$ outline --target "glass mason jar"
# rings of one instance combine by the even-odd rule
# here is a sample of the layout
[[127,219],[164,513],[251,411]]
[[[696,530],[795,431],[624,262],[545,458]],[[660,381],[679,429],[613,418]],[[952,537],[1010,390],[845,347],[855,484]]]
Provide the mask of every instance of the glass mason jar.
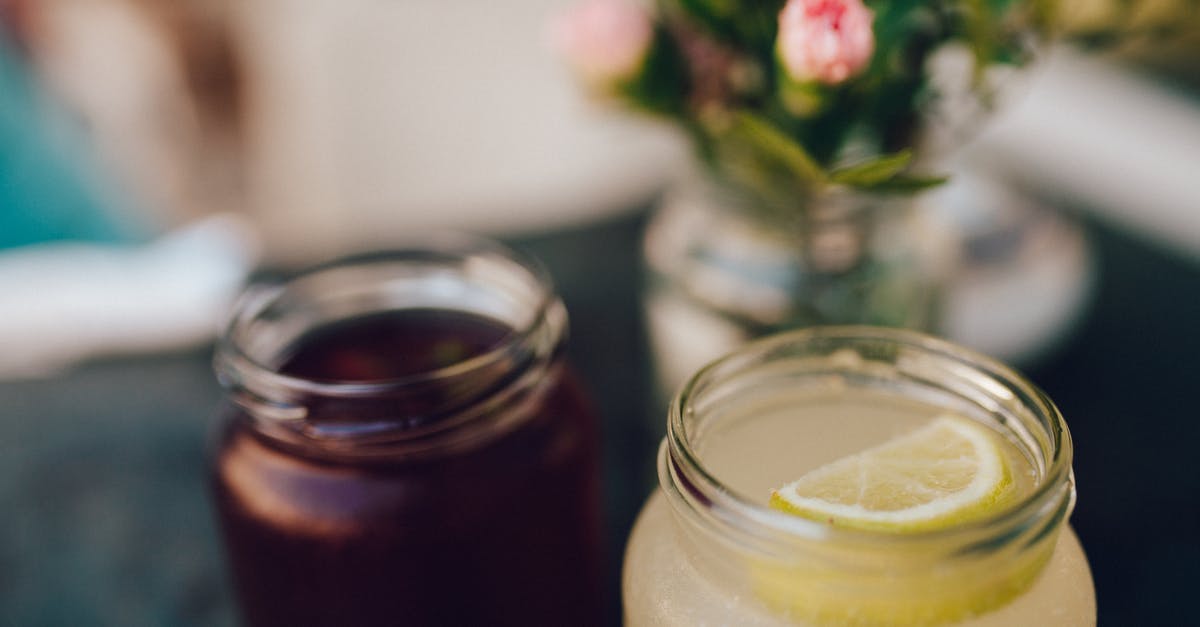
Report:
[[647,273],[644,306],[660,392],[664,402],[698,367],[752,339],[775,332],[817,325],[858,324],[928,329],[934,326],[938,291],[953,248],[951,238],[910,195],[867,195],[842,189],[811,197],[798,196],[769,202],[698,173],[671,187],[648,226],[643,247]]
[[211,462],[212,488],[242,614],[249,625],[537,625],[596,624],[599,616],[600,539],[597,424],[563,359],[567,316],[542,269],[496,244],[446,237],[426,246],[338,262],[307,272],[281,286],[251,293],[242,300],[219,346],[214,364],[229,397],[218,424]]
[[[1071,440],[1061,415],[1046,396],[1008,367],[951,344],[911,331],[862,327],[828,327],[785,333],[756,342],[706,367],[688,381],[670,408],[668,431],[657,460],[661,490],[650,498],[632,532],[624,565],[623,604],[628,627],[721,624],[752,626],[805,625],[925,625],[955,622],[978,626],[1044,625],[1092,626],[1096,620],[1093,586],[1084,553],[1066,521],[1074,505]],[[831,461],[858,452],[947,411],[983,424],[1012,447],[1028,485],[1009,506],[939,530],[905,533],[857,530],[791,515],[768,507],[769,491]]]

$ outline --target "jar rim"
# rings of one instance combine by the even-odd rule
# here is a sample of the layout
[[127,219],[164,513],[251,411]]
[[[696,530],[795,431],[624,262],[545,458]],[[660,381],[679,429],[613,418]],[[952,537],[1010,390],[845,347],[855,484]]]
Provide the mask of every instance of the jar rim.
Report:
[[[555,350],[547,345],[543,331],[549,329],[552,345],[560,342],[565,332],[565,317],[548,272],[538,260],[489,239],[456,233],[435,233],[388,250],[346,256],[299,272],[280,283],[248,287],[236,303],[217,345],[213,363],[223,386],[245,390],[257,398],[255,418],[277,424],[293,424],[308,417],[306,408],[289,403],[289,399],[311,397],[353,402],[460,379],[512,363],[546,361]],[[345,272],[409,268],[463,265],[456,277],[467,283],[473,261],[480,273],[490,268],[517,278],[532,297],[522,306],[523,314],[519,324],[506,324],[507,332],[485,351],[444,366],[397,377],[359,381],[314,379],[283,373],[271,360],[279,355],[256,355],[244,344],[247,330],[287,297],[302,297],[303,286]],[[399,302],[370,311],[339,315],[319,322],[313,328],[370,312],[418,308]],[[480,313],[470,308],[438,305],[426,308],[451,312]],[[430,431],[440,431],[455,425],[455,421],[430,426]],[[478,264],[493,264],[486,269]]]
[[[1074,503],[1074,482],[1071,466],[1073,447],[1070,433],[1059,410],[1039,388],[1013,369],[985,355],[929,335],[905,329],[864,326],[830,326],[799,329],[754,341],[708,364],[684,383],[669,408],[668,431],[660,451],[659,474],[661,485],[674,506],[695,509],[697,499],[712,511],[703,518],[752,540],[839,545],[936,546],[970,546],[1013,535],[1040,522],[1056,524],[1058,515],[1064,520]],[[840,527],[774,510],[729,488],[705,465],[688,435],[686,419],[694,410],[694,399],[700,388],[728,369],[785,347],[832,340],[888,343],[963,364],[1002,387],[1020,395],[1020,403],[1046,424],[1051,449],[1044,474],[1032,490],[1013,504],[980,518],[943,528],[898,534],[884,531]]]

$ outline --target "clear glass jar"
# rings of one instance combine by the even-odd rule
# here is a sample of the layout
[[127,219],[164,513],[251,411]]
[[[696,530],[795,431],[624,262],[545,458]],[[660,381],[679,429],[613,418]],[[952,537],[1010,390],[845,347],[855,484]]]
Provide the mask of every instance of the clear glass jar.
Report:
[[[632,532],[624,568],[623,601],[627,625],[817,625],[936,624],[959,621],[970,625],[1095,625],[1094,589],[1084,553],[1066,522],[1075,502],[1071,440],[1063,419],[1050,400],[1017,373],[985,357],[916,332],[865,327],[827,327],[786,333],[755,342],[699,371],[673,401],[658,466],[661,488],[648,502]],[[1027,465],[1029,486],[1011,505],[978,519],[939,530],[904,534],[850,529],[794,516],[767,507],[770,489],[798,478],[797,468],[818,466],[886,440],[946,410],[982,423],[1011,445]]]
[[648,226],[643,246],[647,274],[643,303],[663,403],[699,367],[750,340],[773,333],[815,325],[864,324],[927,330],[934,326],[938,294],[952,249],[951,238],[911,196],[864,194],[842,189],[815,196],[790,196],[770,202],[711,179],[698,173],[671,187]]
[[421,247],[343,261],[312,270],[279,287],[256,291],[244,298],[218,348],[215,367],[228,395],[211,453],[212,488],[244,620],[251,625],[540,625],[595,624],[599,621],[600,533],[596,423],[563,359],[567,314],[538,266],[495,244],[463,238],[437,238]]

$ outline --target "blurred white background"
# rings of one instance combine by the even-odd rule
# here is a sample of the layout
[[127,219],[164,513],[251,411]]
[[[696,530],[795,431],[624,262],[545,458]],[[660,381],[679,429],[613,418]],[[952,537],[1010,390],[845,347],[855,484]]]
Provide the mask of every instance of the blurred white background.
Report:
[[497,233],[554,228],[647,203],[661,183],[678,149],[665,130],[587,101],[543,37],[547,16],[570,4],[570,0],[412,2],[271,0],[237,5],[238,33],[248,68],[252,202],[268,236],[268,250],[288,260],[318,251],[386,244],[387,235],[436,225]]

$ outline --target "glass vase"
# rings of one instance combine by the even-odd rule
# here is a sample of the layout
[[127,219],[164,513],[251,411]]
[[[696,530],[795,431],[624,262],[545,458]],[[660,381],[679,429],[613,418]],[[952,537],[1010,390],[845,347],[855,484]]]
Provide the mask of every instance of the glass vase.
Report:
[[650,221],[643,244],[646,267],[643,303],[655,366],[659,400],[668,399],[688,375],[707,362],[756,337],[788,329],[831,324],[860,324],[928,330],[935,324],[937,295],[952,251],[951,238],[931,220],[914,195],[872,195],[838,189],[818,196],[797,196],[794,203],[771,205],[706,177],[692,175],[669,189]]

